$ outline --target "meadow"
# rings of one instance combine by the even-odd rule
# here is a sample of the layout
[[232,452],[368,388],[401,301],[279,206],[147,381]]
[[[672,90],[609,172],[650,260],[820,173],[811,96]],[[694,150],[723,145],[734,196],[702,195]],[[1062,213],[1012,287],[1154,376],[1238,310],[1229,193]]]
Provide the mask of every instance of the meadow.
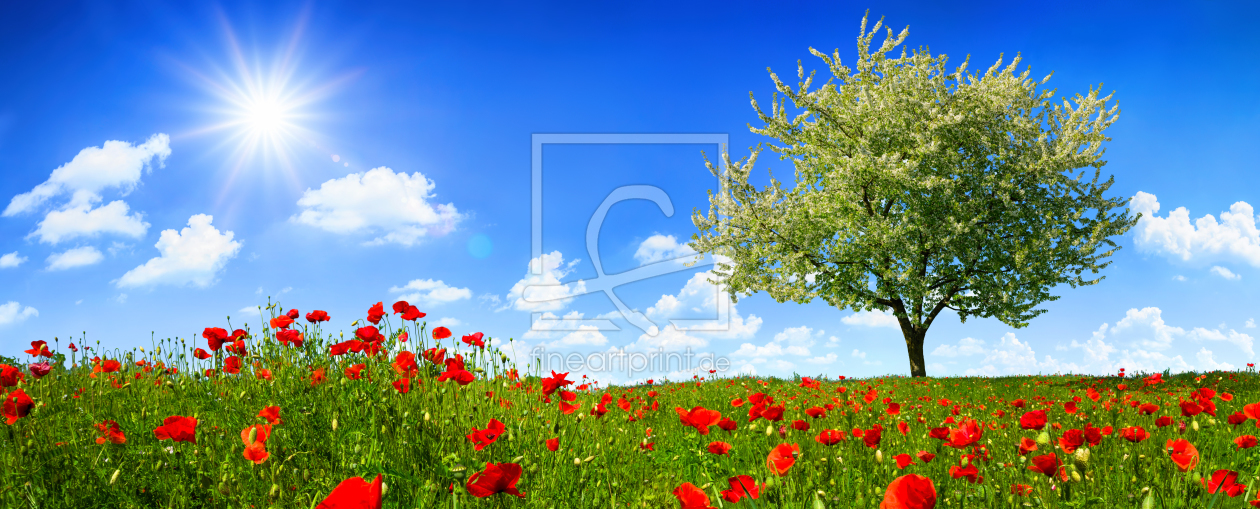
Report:
[[151,341],[151,346],[123,352],[77,341],[38,342],[0,368],[6,426],[0,434],[0,507],[142,507],[509,507],[990,508],[1045,507],[1222,508],[1259,507],[1260,380],[1252,366],[1240,372],[979,378],[767,379],[704,374],[691,379],[607,387],[565,373],[541,372],[511,363],[512,342],[425,325],[423,312],[404,302],[387,308],[379,302],[345,332],[327,332],[328,314],[265,307],[266,320],[257,327],[208,326],[199,337]]

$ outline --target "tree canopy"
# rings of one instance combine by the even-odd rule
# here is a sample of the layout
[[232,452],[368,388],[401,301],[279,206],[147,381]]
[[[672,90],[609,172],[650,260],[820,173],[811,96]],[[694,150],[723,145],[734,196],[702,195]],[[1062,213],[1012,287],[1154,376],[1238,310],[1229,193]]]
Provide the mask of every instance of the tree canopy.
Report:
[[1097,86],[1066,100],[1043,86],[1051,77],[1035,80],[1028,69],[1018,73],[1019,55],[1004,66],[1002,56],[982,74],[970,72],[967,61],[948,72],[946,55],[933,56],[925,47],[908,52],[903,45],[909,28],[895,36],[890,28],[878,49],[870,51],[882,20],[869,31],[863,18],[854,68],[842,64],[838,49],[831,56],[810,48],[832,74],[822,86],[814,87],[815,75],[798,62],[798,84],[791,87],[770,71],[777,92],[768,113],[751,100],[763,126],[749,129],[773,139],[768,149],[794,165],[795,184],[773,178],[761,189],[748,181],[763,146],[753,147],[750,156],[735,162],[724,152],[718,165],[706,159],[706,166],[719,180],[720,189],[709,192],[710,211],[692,213],[698,232],[689,244],[698,251],[724,255],[713,273],[735,295],[764,291],[778,301],[808,302],[818,297],[839,309],[888,311],[896,315],[909,349],[912,375],[924,376],[923,335],[942,311],[951,308],[964,321],[969,317],[992,317],[1017,328],[1044,312],[1038,305],[1059,298],[1050,289],[1063,284],[1073,287],[1096,284],[1118,245],[1111,240],[1137,223],[1122,198],[1103,196],[1115,179],[1102,180],[1104,131],[1118,118],[1118,105]]

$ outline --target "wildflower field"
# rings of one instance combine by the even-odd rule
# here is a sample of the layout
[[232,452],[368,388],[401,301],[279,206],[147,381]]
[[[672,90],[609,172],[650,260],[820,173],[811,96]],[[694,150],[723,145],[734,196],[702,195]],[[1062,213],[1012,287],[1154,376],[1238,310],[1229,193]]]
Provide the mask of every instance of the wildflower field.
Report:
[[604,387],[560,373],[537,373],[510,363],[511,342],[425,326],[420,310],[402,301],[388,309],[378,302],[347,338],[324,331],[328,314],[267,307],[270,319],[259,328],[207,327],[200,338],[157,340],[149,347],[119,353],[97,345],[36,341],[24,356],[1,366],[6,427],[0,434],[0,507],[401,507],[785,507],[884,508],[1123,507],[1148,508],[1258,507],[1260,384],[1252,366],[1245,371],[1179,375],[1053,376],[989,378],[763,379],[712,375],[682,381],[655,380],[633,387]]

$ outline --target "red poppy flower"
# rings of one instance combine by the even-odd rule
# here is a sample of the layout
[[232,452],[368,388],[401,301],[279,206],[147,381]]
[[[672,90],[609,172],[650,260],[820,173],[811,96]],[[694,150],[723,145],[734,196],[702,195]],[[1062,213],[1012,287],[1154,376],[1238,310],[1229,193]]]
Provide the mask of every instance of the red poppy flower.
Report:
[[1156,426],[1161,428],[1164,427],[1169,426],[1173,424],[1173,419],[1169,416],[1162,416],[1155,420]]
[[745,475],[728,478],[729,489],[720,492],[723,499],[732,503],[738,503],[744,496],[753,499],[758,499],[760,494],[760,490],[764,485],[758,486],[752,477]]
[[1131,426],[1133,427],[1121,428],[1121,436],[1125,439],[1133,443],[1144,441],[1151,435],[1143,428],[1139,426]]
[[31,341],[31,348],[24,352],[32,356],[36,356],[53,357],[52,352],[48,349],[46,341],[41,340]]
[[224,359],[223,363],[222,372],[229,374],[237,374],[240,372],[241,360],[238,356],[231,356]]
[[1210,480],[1205,478],[1199,481],[1205,486],[1210,494],[1214,494],[1222,490],[1229,497],[1236,497],[1246,492],[1247,486],[1235,482],[1238,476],[1238,472],[1221,469],[1214,472],[1211,476]]
[[1254,403],[1252,404],[1244,405],[1243,410],[1244,415],[1251,419],[1258,420],[1256,421],[1260,422],[1260,403]]
[[731,444],[719,441],[715,441],[708,444],[707,449],[708,452],[719,455],[726,455],[732,448]]
[[737,407],[741,406],[746,402],[741,398],[736,398],[730,402],[732,407]]
[[3,405],[3,414],[6,419],[6,423],[10,425],[14,424],[19,418],[26,417],[34,406],[33,400],[25,393],[23,389],[19,388],[9,393],[5,399]]
[[575,382],[565,379],[569,373],[564,373],[558,374],[553,370],[551,373],[552,377],[541,378],[543,394],[549,396],[557,389],[573,384]]
[[935,454],[924,451],[920,451],[916,453],[916,457],[923,463],[928,463],[932,461],[936,456]]
[[285,315],[292,320],[296,320],[300,317],[300,313],[298,309],[294,308],[288,310]]
[[1143,415],[1149,415],[1153,414],[1161,408],[1159,406],[1152,403],[1147,403],[1143,404],[1138,408],[1140,413]]
[[909,474],[893,480],[885,490],[883,500],[880,505],[880,509],[931,509],[935,507],[937,498],[936,490],[930,478],[915,474]]
[[362,378],[361,372],[367,366],[361,362],[360,364],[356,364],[346,368],[344,371],[344,375],[349,379],[354,380],[358,380]]
[[960,449],[970,446],[980,440],[983,436],[983,426],[979,424],[973,419],[967,419],[957,427],[950,430],[949,439],[944,445],[955,448]]
[[168,417],[163,421],[163,425],[154,429],[154,435],[159,441],[168,439],[178,442],[190,442],[196,444],[196,438],[195,434],[197,423],[197,419],[191,417],[187,417],[175,415]]
[[729,432],[737,429],[738,425],[735,421],[729,418],[724,418],[716,424],[718,427]]
[[1038,450],[1037,443],[1033,440],[1027,437],[1021,437],[1019,447],[1019,455],[1025,455],[1031,452]]
[[293,318],[286,315],[281,315],[271,319],[269,323],[272,329],[287,329],[293,322]]
[[1040,473],[1048,477],[1052,477],[1057,473],[1061,464],[1056,454],[1051,453],[1045,455],[1032,458],[1033,465],[1029,466],[1027,470]]
[[448,338],[451,336],[451,332],[448,328],[444,327],[436,327],[432,332],[433,338],[438,340]]
[[782,476],[786,474],[795,463],[796,457],[800,451],[799,445],[795,444],[780,444],[773,449],[769,454],[766,461],[767,466],[778,476]]
[[326,376],[324,368],[318,368],[313,370],[310,377],[310,382],[311,386],[315,386],[326,381]]
[[516,484],[519,480],[522,470],[518,464],[512,463],[487,463],[484,470],[473,474],[466,483],[466,488],[471,495],[480,498],[484,498],[500,493],[505,493],[519,497],[524,498],[526,494],[517,490]]
[[391,308],[395,314],[400,314],[406,311],[406,309],[410,306],[409,302],[403,300],[399,300],[392,304]]
[[1203,412],[1203,407],[1191,401],[1185,401],[1180,403],[1181,415],[1187,417],[1193,417]]
[[785,405],[782,404],[774,406],[770,406],[761,411],[761,417],[771,421],[779,421],[783,420],[783,414],[785,410]]
[[680,421],[684,426],[693,427],[702,435],[707,435],[709,431],[708,427],[716,425],[722,418],[719,411],[706,409],[700,406],[697,406],[688,411],[680,407],[676,407],[675,411],[679,415]]
[[826,417],[826,410],[820,407],[815,406],[810,408],[806,410],[806,414],[811,417],[817,419]]
[[282,423],[280,416],[280,407],[275,405],[266,407],[259,412],[257,416],[265,418],[271,425],[278,425]]
[[373,341],[382,336],[380,333],[378,328],[374,326],[367,326],[356,329],[355,333],[355,337],[363,341]]
[[327,312],[320,310],[315,310],[306,314],[305,319],[310,323],[314,323],[326,321],[330,321],[330,317]]
[[418,364],[415,359],[415,354],[406,350],[398,352],[395,359],[391,364],[395,371],[406,377],[413,377],[417,375],[419,370]]
[[1245,449],[1255,447],[1258,445],[1258,441],[1257,437],[1250,435],[1244,435],[1238,437],[1234,439],[1234,443],[1236,444],[1238,449]]
[[68,344],[68,348],[73,352],[78,352],[79,348],[72,342]]
[[791,427],[796,430],[801,431],[808,431],[810,427],[809,423],[803,420],[796,420],[792,423]]
[[1166,441],[1166,449],[1170,454],[1171,459],[1179,470],[1184,473],[1197,466],[1199,459],[1199,453],[1195,447],[1188,441],[1184,439]]
[[898,403],[889,403],[885,411],[889,415],[898,415],[901,410],[901,405]]
[[285,329],[277,332],[276,337],[279,342],[286,345],[291,345],[295,347],[301,347],[304,342],[304,336],[298,329]]
[[[269,458],[270,454],[266,451],[265,444],[271,432],[271,425],[259,425],[255,424],[244,429],[241,433],[241,440],[246,446],[242,456],[256,464],[261,464]],[[251,432],[255,435],[252,441],[250,439]]]
[[1029,485],[1021,484],[1012,484],[1010,491],[1011,494],[1018,495],[1022,497],[1025,497],[1029,495],[1033,492],[1033,487]]
[[203,360],[211,357],[211,355],[202,348],[195,348],[193,355],[195,358]]
[[93,426],[103,435],[96,439],[96,444],[103,444],[108,441],[114,444],[126,444],[126,439],[125,435],[116,422],[111,420],[106,420]]
[[965,467],[951,466],[949,470],[950,476],[955,479],[966,478],[971,484],[976,484],[982,481],[983,477],[979,475],[978,470],[974,464],[969,464]]
[[413,306],[409,306],[401,315],[401,319],[409,321],[414,321],[427,316],[426,313],[420,311],[417,307]]
[[466,344],[483,348],[486,346],[482,340],[485,334],[478,332],[473,334],[469,335],[462,336],[461,340]]
[[383,306],[383,302],[379,302],[369,308],[367,320],[373,324],[378,324],[385,314]]
[[845,433],[835,430],[826,429],[822,431],[815,439],[815,441],[823,445],[832,446],[846,439]]
[[217,327],[208,327],[203,330],[202,337],[206,339],[209,347],[211,351],[216,351],[220,349],[223,343],[229,339],[228,333],[225,329]]
[[1020,419],[1020,424],[1022,429],[1027,429],[1042,430],[1047,422],[1047,417],[1044,410],[1035,410],[1025,413]]
[[910,465],[914,464],[914,459],[908,454],[903,453],[895,456],[892,458],[896,463],[899,469],[903,469]]
[[466,435],[469,441],[475,443],[474,450],[480,451],[497,440],[505,431],[505,425],[496,419],[491,419],[486,428],[480,430],[474,427],[471,434]]
[[882,427],[877,424],[871,429],[865,430],[862,437],[864,444],[869,448],[877,448],[881,441],[882,437]]
[[684,483],[671,492],[681,504],[681,509],[714,509],[709,505],[710,501],[707,495],[704,491],[688,482]]
[[350,478],[342,481],[315,509],[381,509],[382,505],[381,498],[382,477],[379,473],[371,483],[359,477]]
[[654,442],[641,442],[638,447],[642,450],[650,451],[654,451]]
[[1059,439],[1059,444],[1063,451],[1068,454],[1072,454],[1085,443],[1085,437],[1083,432],[1078,429],[1068,429]]
[[398,393],[403,394],[408,393],[411,387],[411,380],[407,378],[401,378],[391,383]]
[[243,339],[239,339],[230,343],[225,343],[224,347],[224,351],[242,356],[247,356],[248,354],[245,343]]
[[459,385],[463,386],[468,384],[475,380],[475,376],[470,372],[464,369],[449,369],[452,365],[448,363],[448,369],[440,374],[437,380],[439,382],[444,382],[448,380],[455,380]]
[[1228,416],[1227,421],[1230,424],[1235,426],[1235,427],[1246,422],[1249,419],[1241,412],[1236,412]]
[[558,451],[559,442],[559,438],[557,437],[546,440],[545,444],[547,449],[552,452]]
[[439,349],[435,347],[425,350],[422,355],[424,359],[436,365],[444,365],[446,350],[444,349]]

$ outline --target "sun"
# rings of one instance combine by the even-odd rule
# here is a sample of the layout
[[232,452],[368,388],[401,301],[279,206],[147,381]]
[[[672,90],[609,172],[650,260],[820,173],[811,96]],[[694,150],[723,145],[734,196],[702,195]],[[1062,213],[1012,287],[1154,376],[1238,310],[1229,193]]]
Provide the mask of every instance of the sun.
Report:
[[285,104],[272,98],[259,98],[251,102],[242,113],[242,119],[253,133],[260,135],[274,135],[286,127],[286,113],[290,108]]

